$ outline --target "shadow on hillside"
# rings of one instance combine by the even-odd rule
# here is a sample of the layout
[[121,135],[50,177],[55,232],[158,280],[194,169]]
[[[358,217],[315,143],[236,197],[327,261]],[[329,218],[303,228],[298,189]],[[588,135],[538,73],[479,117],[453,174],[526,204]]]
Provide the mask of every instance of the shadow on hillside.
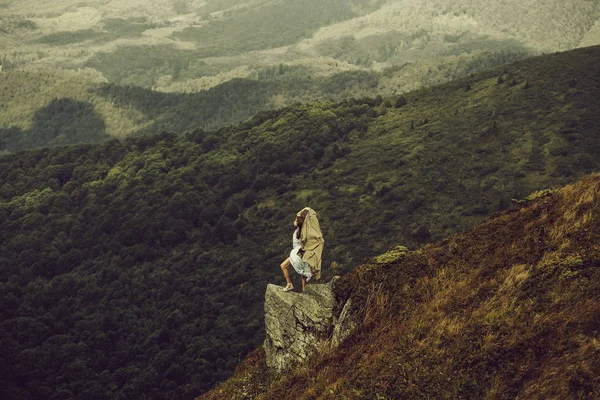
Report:
[[24,130],[14,127],[0,130],[0,150],[16,151],[29,148],[49,146],[58,146],[76,143],[87,143],[100,142],[111,138],[106,132],[105,123],[101,115],[96,112],[92,104],[67,98],[68,99],[55,99],[45,107],[40,109],[34,114],[32,130]]

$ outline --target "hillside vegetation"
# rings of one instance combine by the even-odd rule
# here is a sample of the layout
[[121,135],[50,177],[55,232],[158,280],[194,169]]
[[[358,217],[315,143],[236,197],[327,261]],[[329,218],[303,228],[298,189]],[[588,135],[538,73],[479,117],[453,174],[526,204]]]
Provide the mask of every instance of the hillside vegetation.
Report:
[[174,133],[89,144],[23,151],[0,158],[0,302],[0,344],[4,362],[0,364],[1,398],[189,398],[207,390],[231,373],[238,360],[262,342],[262,303],[266,283],[283,281],[279,265],[289,251],[292,215],[308,204],[319,213],[326,244],[324,251],[324,279],[349,271],[369,258],[399,244],[415,248],[473,226],[491,212],[507,208],[513,198],[523,198],[533,191],[563,185],[599,169],[600,139],[596,132],[600,123],[600,47],[541,57],[498,68],[452,83],[399,96],[293,106],[260,114],[243,123],[211,132],[198,129],[181,136]]
[[[438,84],[514,60],[522,58],[523,54],[498,52],[494,53],[481,53],[449,59],[432,71],[432,64],[423,63],[388,69],[382,73],[358,71],[343,72],[329,76],[311,77],[311,69],[280,66],[262,70],[256,79],[235,79],[197,93],[162,93],[133,86],[120,86],[106,83],[104,78],[95,70],[88,68],[79,71],[61,70],[10,71],[0,75],[0,150],[13,151],[29,148],[102,141],[112,137],[120,138],[145,133],[158,133],[164,130],[182,132],[199,128],[207,130],[214,129],[249,118],[260,111],[292,104],[299,101],[313,102],[325,99],[340,101],[347,98],[382,95]],[[112,61],[116,67],[122,62],[136,64],[137,52],[128,52]],[[153,61],[159,63],[173,58],[159,51]],[[145,71],[140,62],[140,70]]]
[[548,193],[540,193],[525,204],[495,215],[468,231],[410,253],[393,251],[374,258],[342,278],[343,294],[359,301],[359,328],[334,351],[326,349],[305,363],[276,377],[268,373],[262,349],[257,350],[237,367],[234,376],[198,400],[239,399],[411,399],[434,398],[489,399],[596,399],[600,393],[600,174],[585,177],[580,183]]

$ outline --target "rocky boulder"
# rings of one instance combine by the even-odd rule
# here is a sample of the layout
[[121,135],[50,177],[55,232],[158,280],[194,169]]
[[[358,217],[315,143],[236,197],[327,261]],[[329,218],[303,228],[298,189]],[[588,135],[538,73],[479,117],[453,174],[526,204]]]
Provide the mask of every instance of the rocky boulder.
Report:
[[340,321],[336,312],[344,309],[337,304],[335,294],[335,283],[339,277],[334,277],[328,284],[308,284],[304,293],[284,292],[281,286],[268,284],[265,297],[265,315],[266,337],[264,344],[267,365],[273,371],[280,373],[293,364],[304,361],[313,354],[326,346],[338,345],[341,340],[338,334],[333,338],[334,331],[348,333],[346,329],[336,328]]

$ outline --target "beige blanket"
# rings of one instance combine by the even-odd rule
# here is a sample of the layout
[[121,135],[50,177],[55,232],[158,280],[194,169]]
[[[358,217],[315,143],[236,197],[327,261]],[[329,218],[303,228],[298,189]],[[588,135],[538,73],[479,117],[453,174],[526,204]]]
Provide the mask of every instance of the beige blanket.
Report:
[[297,214],[299,217],[303,211],[308,209],[308,213],[302,225],[301,233],[301,240],[303,244],[303,248],[304,252],[302,260],[310,265],[311,270],[314,279],[319,280],[321,276],[322,254],[324,241],[317,216],[317,213],[309,207],[306,207]]

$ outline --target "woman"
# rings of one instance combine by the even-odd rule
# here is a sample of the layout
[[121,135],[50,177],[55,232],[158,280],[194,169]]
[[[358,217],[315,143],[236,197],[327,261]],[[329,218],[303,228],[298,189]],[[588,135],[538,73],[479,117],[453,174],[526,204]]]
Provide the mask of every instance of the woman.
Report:
[[297,213],[294,224],[297,228],[294,232],[292,240],[293,247],[288,258],[280,265],[287,283],[283,290],[288,292],[294,288],[289,275],[288,268],[291,264],[295,271],[301,275],[302,281],[302,290],[304,291],[307,281],[313,278],[319,280],[321,276],[321,260],[324,241],[323,239],[316,212],[308,207],[306,207]]

